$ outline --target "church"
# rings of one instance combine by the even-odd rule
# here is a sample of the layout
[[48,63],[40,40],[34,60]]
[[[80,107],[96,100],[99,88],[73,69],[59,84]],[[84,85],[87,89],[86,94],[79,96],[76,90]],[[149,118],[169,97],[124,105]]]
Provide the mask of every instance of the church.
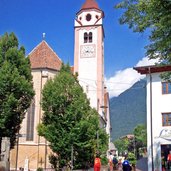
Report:
[[[104,79],[104,32],[103,23],[104,13],[99,7],[95,0],[85,0],[85,1],[80,10],[76,14],[74,26],[74,32],[75,36],[74,41],[74,65],[72,68],[73,73],[78,73],[78,79],[80,84],[83,88],[87,96],[90,100],[90,105],[98,111],[99,115],[99,122],[101,127],[105,128],[107,133],[110,138],[110,125],[109,102],[109,95],[105,86]],[[27,167],[31,170],[35,170],[39,167],[46,169],[51,168],[51,167],[48,161],[48,155],[52,152],[48,146],[48,142],[42,137],[38,136],[36,128],[39,123],[41,122],[41,118],[43,114],[40,104],[41,100],[41,92],[46,82],[49,78],[53,78],[55,75],[59,73],[62,63],[62,61],[58,55],[53,50],[44,39],[29,53],[29,57],[31,64],[32,73],[33,79],[33,85],[35,92],[35,96],[30,107],[27,112],[22,124],[19,136],[19,141],[16,146],[11,152],[10,157],[10,165],[11,169],[16,169]]]

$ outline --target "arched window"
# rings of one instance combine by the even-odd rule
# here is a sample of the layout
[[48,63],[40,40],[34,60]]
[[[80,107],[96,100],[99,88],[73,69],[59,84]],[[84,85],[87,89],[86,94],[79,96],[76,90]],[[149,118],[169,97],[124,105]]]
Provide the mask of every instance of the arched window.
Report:
[[93,36],[92,32],[89,33],[89,35],[86,31],[84,34],[84,43],[92,43],[93,37]]
[[26,141],[33,141],[34,137],[34,124],[35,110],[35,101],[34,99],[30,106],[28,110],[27,111],[27,121],[26,124],[27,122],[26,137]]
[[92,43],[92,32],[90,32],[89,35],[89,43]]
[[85,31],[84,36],[84,43],[87,43],[88,41],[88,35]]

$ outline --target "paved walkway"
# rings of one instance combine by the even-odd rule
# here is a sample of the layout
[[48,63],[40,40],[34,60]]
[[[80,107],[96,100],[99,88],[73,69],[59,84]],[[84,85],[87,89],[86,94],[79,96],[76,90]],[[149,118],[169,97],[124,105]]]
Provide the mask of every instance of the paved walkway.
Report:
[[147,161],[147,157],[145,157],[141,158],[141,159],[137,161],[137,171],[147,171],[148,169]]
[[[137,171],[147,171],[148,169],[147,163],[147,159],[148,158],[145,157],[141,158],[141,159],[137,161],[136,170]],[[118,170],[115,171],[122,171],[122,170],[121,166]],[[106,169],[102,169],[102,171],[106,171],[109,169],[104,168]]]

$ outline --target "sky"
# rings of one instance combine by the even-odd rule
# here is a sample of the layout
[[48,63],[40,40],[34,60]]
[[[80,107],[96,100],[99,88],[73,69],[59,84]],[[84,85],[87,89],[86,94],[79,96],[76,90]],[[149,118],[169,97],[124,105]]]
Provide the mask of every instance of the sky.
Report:
[[[78,11],[79,11],[85,0],[0,0],[0,35],[2,35],[6,32],[14,32],[18,37],[20,45],[24,45],[27,55],[42,41],[42,34],[46,33],[45,39],[47,42],[62,60],[65,63],[69,62],[73,66],[74,54],[74,20]],[[121,0],[96,0],[99,6],[105,12],[105,17],[103,21],[105,34],[104,47],[105,45],[105,82],[109,90],[110,97],[117,96],[125,90],[129,88],[137,81],[144,76],[139,75],[132,68],[136,66],[153,64],[156,61],[148,61],[145,57],[145,51],[144,47],[148,44],[148,33],[138,34],[139,33],[134,33],[129,29],[127,25],[120,25],[118,20],[124,10],[117,10],[113,8]]]

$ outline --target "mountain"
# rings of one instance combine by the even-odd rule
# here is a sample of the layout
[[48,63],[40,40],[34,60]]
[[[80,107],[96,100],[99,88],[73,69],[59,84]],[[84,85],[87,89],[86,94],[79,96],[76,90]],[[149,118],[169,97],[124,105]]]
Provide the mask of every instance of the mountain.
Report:
[[111,135],[112,141],[115,140],[120,137],[132,133],[134,128],[139,124],[145,124],[146,122],[146,82],[145,80],[141,80],[137,82],[133,85],[133,86],[121,94],[117,97],[114,97],[110,99],[110,109],[111,123],[112,131]]

